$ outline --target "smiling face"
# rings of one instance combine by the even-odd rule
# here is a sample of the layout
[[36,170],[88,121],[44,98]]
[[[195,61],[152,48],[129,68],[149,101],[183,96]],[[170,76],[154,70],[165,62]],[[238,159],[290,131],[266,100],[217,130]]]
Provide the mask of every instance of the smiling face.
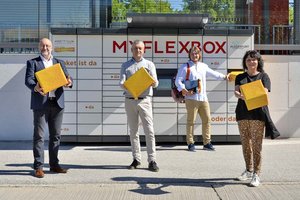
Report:
[[262,57],[259,52],[258,52],[254,50],[248,50],[250,51],[246,51],[242,61],[243,69],[251,73],[252,74],[258,72],[264,72],[263,66],[264,68],[264,63]]
[[193,51],[190,53],[190,57],[193,62],[196,62],[200,60],[200,53],[197,52],[197,51]]
[[201,52],[199,48],[194,46],[189,50],[189,59],[196,63],[196,62],[200,61],[201,57]]
[[258,59],[256,58],[251,58],[250,55],[246,58],[246,64],[247,70],[253,72],[257,72],[258,63]]
[[39,46],[40,52],[43,57],[47,59],[50,59],[52,51],[52,43],[49,39],[45,38],[44,38],[40,41]]
[[132,50],[133,57],[136,61],[140,61],[142,58],[144,54],[144,51],[145,47],[143,42],[141,41],[135,41],[132,45],[131,52]]

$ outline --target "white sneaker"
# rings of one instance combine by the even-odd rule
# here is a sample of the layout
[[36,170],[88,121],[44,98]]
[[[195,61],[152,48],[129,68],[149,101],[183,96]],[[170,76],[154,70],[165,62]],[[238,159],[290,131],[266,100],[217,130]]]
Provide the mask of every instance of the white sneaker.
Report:
[[250,183],[250,186],[256,187],[260,185],[260,180],[259,176],[255,173],[254,172],[252,179]]
[[237,180],[242,181],[248,180],[252,179],[253,173],[254,172],[250,172],[246,170],[240,175],[240,176],[236,178]]

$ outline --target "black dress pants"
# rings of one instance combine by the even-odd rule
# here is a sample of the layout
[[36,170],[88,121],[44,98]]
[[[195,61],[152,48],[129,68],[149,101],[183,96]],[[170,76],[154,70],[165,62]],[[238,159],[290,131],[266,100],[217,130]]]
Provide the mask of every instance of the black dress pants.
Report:
[[58,153],[59,148],[60,144],[61,134],[61,128],[63,116],[64,109],[60,108],[55,100],[51,102],[49,99],[46,109],[33,110],[34,120],[33,148],[34,160],[34,169],[42,169],[44,165],[44,150],[45,132],[46,124],[48,124],[49,134],[48,150],[49,152],[49,162],[50,168],[59,166]]

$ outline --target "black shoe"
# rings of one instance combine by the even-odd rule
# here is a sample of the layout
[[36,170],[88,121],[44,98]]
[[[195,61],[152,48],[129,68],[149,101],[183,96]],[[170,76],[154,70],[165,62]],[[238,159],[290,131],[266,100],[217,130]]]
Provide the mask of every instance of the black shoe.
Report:
[[136,169],[142,164],[140,162],[135,159],[134,159],[130,166],[129,165],[129,169]]
[[149,164],[148,168],[150,171],[157,172],[159,171],[159,167],[158,167],[156,162],[155,161],[151,161]]
[[215,151],[215,149],[211,143],[209,143],[203,146],[204,151],[205,150],[211,151]]
[[51,167],[50,170],[50,172],[59,173],[67,173],[67,169],[66,169],[59,167]]
[[194,152],[196,151],[196,148],[194,144],[193,143],[188,145],[188,150]]

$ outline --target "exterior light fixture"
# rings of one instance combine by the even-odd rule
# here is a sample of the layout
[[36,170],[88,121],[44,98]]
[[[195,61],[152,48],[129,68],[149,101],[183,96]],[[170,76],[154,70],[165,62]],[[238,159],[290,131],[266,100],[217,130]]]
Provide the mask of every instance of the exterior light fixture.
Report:
[[131,17],[127,17],[127,22],[130,23],[132,22],[133,18]]
[[159,13],[155,14],[151,13],[127,13],[126,20],[127,18],[127,27],[130,28],[165,28],[163,29],[172,28],[183,28],[181,29],[188,28],[204,28],[204,27],[209,21],[209,15],[207,14],[171,14]]
[[204,25],[208,23],[208,17],[203,17],[202,20],[202,22]]

